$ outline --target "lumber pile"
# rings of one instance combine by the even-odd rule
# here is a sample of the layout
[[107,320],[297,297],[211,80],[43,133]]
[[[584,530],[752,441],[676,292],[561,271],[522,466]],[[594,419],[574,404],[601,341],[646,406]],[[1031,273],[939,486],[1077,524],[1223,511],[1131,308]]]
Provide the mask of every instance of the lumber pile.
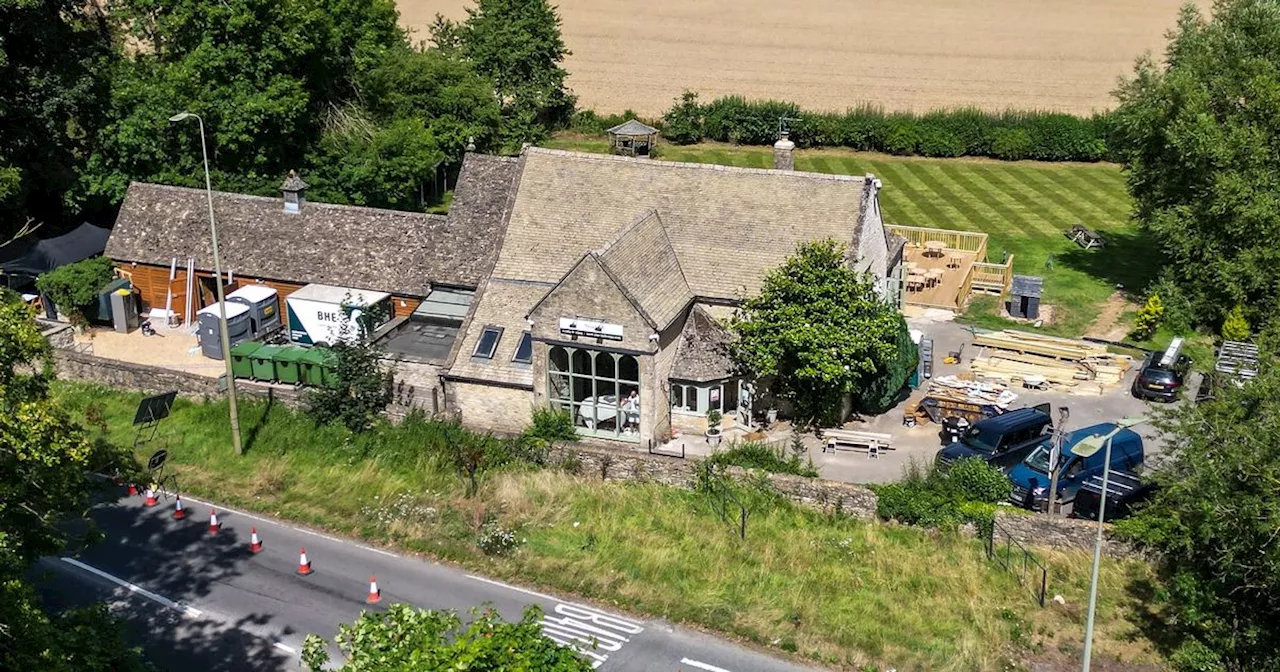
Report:
[[1109,353],[1103,345],[1013,330],[1005,330],[977,336],[973,343],[982,349],[971,363],[970,370],[979,378],[1000,380],[1010,384],[1052,388],[1096,392],[1102,387],[1120,384],[1132,364],[1132,357]]

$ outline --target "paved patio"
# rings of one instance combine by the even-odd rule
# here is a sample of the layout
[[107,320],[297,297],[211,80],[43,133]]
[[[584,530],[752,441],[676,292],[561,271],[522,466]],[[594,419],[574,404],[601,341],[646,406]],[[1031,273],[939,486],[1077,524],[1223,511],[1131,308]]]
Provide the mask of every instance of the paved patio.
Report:
[[97,327],[75,337],[76,345],[96,356],[139,364],[151,365],[215,378],[225,373],[225,366],[222,361],[205,358],[200,351],[197,338],[186,329],[172,329],[159,327],[155,336],[144,336],[140,329],[125,334],[103,327]]

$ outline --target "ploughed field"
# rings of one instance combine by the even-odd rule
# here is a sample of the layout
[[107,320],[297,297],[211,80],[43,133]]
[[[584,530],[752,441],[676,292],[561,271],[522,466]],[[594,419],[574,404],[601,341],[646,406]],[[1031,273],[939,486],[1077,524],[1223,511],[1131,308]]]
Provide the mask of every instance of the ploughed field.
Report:
[[[603,112],[635,111],[646,116],[660,115],[684,89],[699,91],[705,100],[724,94],[790,100],[812,110],[841,110],[864,102],[891,110],[925,111],[942,107],[977,106],[990,110],[1043,109],[1081,113],[1110,107],[1118,76],[1131,72],[1134,58],[1148,50],[1161,55],[1165,32],[1174,26],[1181,0],[903,0],[896,2],[849,0],[557,0],[565,42],[572,52],[565,65],[582,107]],[[461,19],[472,0],[397,0],[402,23],[423,40],[435,13]]]

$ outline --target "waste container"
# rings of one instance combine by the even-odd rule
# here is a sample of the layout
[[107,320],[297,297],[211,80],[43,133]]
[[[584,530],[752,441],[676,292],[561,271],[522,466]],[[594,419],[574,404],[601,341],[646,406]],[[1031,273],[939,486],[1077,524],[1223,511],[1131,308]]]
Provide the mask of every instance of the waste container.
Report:
[[283,346],[274,356],[276,379],[281,383],[296,385],[301,384],[301,361],[305,356],[306,351],[302,348],[291,346]]
[[301,364],[301,378],[304,384],[314,386],[332,386],[336,384],[335,357],[330,349],[314,347],[305,350]]
[[278,346],[264,345],[253,352],[250,356],[252,368],[252,379],[267,382],[275,382],[276,378],[274,358],[282,348]]
[[233,376],[238,379],[245,379],[252,378],[253,371],[252,368],[251,355],[263,346],[263,344],[255,341],[248,341],[236,345],[231,350]]

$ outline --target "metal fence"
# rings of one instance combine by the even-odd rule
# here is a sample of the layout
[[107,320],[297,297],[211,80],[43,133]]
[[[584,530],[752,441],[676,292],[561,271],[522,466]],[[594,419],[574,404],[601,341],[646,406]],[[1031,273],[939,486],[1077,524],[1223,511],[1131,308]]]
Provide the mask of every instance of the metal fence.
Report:
[[1003,528],[998,521],[993,520],[986,542],[986,552],[989,560],[993,560],[1018,579],[1019,583],[1028,589],[1041,607],[1045,606],[1047,586],[1047,567],[1031,552],[1023,544],[1012,538],[1007,529]]
[[745,540],[749,512],[747,508],[734,492],[731,483],[722,475],[717,473],[712,465],[704,462],[699,467],[702,471],[699,478],[701,488],[708,496],[713,509],[741,540]]

